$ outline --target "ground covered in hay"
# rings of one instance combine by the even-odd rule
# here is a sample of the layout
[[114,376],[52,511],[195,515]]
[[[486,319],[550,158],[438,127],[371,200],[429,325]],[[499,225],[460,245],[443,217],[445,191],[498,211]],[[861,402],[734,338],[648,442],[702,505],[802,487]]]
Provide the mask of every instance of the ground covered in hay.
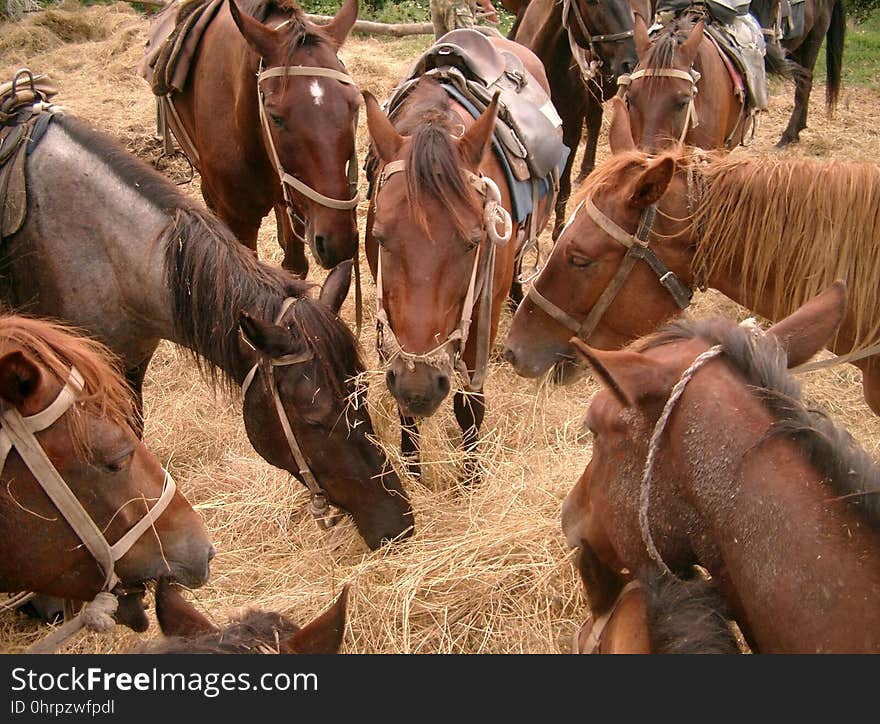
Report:
[[[587,610],[559,525],[560,504],[590,458],[590,441],[580,423],[596,383],[552,389],[519,378],[495,355],[486,386],[489,406],[482,445],[487,476],[477,489],[465,493],[456,488],[458,430],[449,403],[423,427],[425,470],[422,484],[406,481],[416,515],[417,534],[404,545],[370,553],[347,521],[329,533],[320,532],[307,516],[305,490],[259,458],[247,442],[236,401],[214,397],[185,357],[164,343],[153,361],[145,392],[147,412],[146,443],[168,466],[183,491],[204,516],[218,551],[210,583],[191,595],[205,613],[220,623],[241,607],[266,607],[305,621],[331,603],[345,581],[353,583],[344,651],[364,653],[565,653]],[[188,166],[179,159],[160,159],[160,144],[153,138],[155,114],[152,93],[133,70],[142,53],[148,21],[125,4],[105,6],[60,5],[15,23],[0,23],[0,80],[23,66],[51,75],[61,89],[57,102],[121,140],[126,147],[178,181],[187,178]],[[880,93],[861,87],[844,88],[836,117],[826,120],[822,106],[824,86],[818,85],[802,144],[784,153],[863,160],[880,158],[880,137],[874,120],[880,115]],[[876,459],[880,440],[880,422],[862,402],[859,370],[847,366],[813,375],[807,384],[809,398],[847,426]],[[360,87],[384,98],[431,38],[422,36],[403,40],[352,38],[341,53]],[[770,153],[790,114],[793,89],[774,81],[770,108],[751,147],[736,153]],[[370,397],[378,434],[395,460],[398,433],[395,410],[377,372],[372,378]],[[43,627],[13,612],[0,614],[0,652],[18,652],[45,633]],[[119,628],[112,636],[84,635],[69,651],[94,653],[123,652],[135,644],[138,637]],[[711,291],[699,298],[697,310],[746,318],[746,311]],[[259,244],[263,259],[281,259],[273,224],[265,223]],[[362,339],[367,359],[376,364],[370,321]],[[366,150],[366,130],[362,113],[359,153]],[[375,288],[366,281],[367,313]],[[353,304],[349,300],[342,313],[353,321]],[[199,198],[197,178],[188,188]],[[600,158],[608,153],[605,141],[600,142]],[[146,636],[159,636],[155,623]],[[358,210],[363,224],[366,203]]]

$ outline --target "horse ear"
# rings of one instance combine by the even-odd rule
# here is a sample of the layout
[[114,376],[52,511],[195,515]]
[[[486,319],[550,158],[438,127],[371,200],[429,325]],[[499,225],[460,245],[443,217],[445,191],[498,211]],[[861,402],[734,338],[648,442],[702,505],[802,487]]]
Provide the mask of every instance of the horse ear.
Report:
[[271,358],[278,357],[299,352],[300,348],[298,344],[299,339],[290,329],[271,323],[256,319],[242,310],[239,315],[239,324],[246,341],[256,350]]
[[776,337],[788,355],[789,367],[794,367],[806,362],[819,351],[828,344],[836,332],[846,312],[847,306],[847,285],[841,280],[837,280],[830,288],[813,298],[790,315],[769,328],[766,333]]
[[6,354],[0,360],[0,397],[18,408],[22,407],[25,401],[39,386],[42,379],[42,373],[39,367],[30,356],[20,350]]
[[690,67],[693,63],[695,59],[704,35],[704,21],[702,19],[694,25],[688,37],[685,41],[679,48],[679,52],[685,66]]
[[337,49],[343,45],[347,38],[358,16],[359,9],[358,0],[346,0],[332,21],[323,27],[324,32],[329,36],[334,43]]
[[458,141],[459,152],[466,163],[478,168],[491,141],[494,132],[499,103],[500,91],[496,91],[490,103],[485,110]]
[[664,156],[650,164],[639,176],[632,185],[629,202],[633,206],[640,209],[645,208],[657,202],[664,194],[675,172],[675,160],[669,156]]
[[346,584],[336,602],[326,611],[307,625],[292,635],[286,642],[285,652],[289,653],[312,654],[338,654],[341,647],[345,628],[347,600],[350,585]]
[[666,394],[669,389],[667,368],[659,362],[643,354],[627,350],[607,351],[590,347],[578,338],[574,337],[569,341],[591,366],[605,386],[613,393],[624,406],[631,407],[644,398]]
[[627,151],[634,150],[636,147],[632,134],[629,115],[624,101],[619,97],[616,96],[611,99],[612,109],[611,121],[609,131],[609,143],[612,154],[616,154]]
[[155,603],[156,616],[161,630],[165,636],[191,637],[220,630],[184,598],[179,591],[167,578],[161,577],[156,584]]
[[262,57],[268,57],[277,46],[277,33],[246,13],[242,13],[234,0],[228,0],[229,8],[232,18],[247,43]]
[[633,31],[637,54],[640,59],[644,57],[652,48],[653,44],[648,33],[647,25],[641,14],[635,12],[634,17]]
[[325,281],[320,291],[319,300],[337,315],[348,294],[351,282],[353,260],[346,260],[336,265],[331,271]]
[[387,163],[397,158],[405,138],[397,132],[373,95],[367,91],[363,91],[363,95],[365,102],[368,130],[375,150],[381,160]]

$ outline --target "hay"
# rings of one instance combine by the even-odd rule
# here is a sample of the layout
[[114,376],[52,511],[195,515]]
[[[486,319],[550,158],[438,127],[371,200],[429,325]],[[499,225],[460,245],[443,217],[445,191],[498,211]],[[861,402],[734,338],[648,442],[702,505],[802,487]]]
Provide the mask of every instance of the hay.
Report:
[[[483,432],[484,483],[470,491],[458,490],[459,432],[448,402],[422,429],[424,482],[405,481],[415,512],[416,536],[405,544],[371,553],[347,520],[327,534],[319,531],[306,511],[307,491],[258,457],[246,439],[237,404],[211,393],[190,363],[165,342],[153,360],[145,387],[147,444],[170,469],[180,487],[204,517],[218,550],[210,584],[190,594],[202,611],[220,623],[242,606],[272,608],[303,622],[327,608],[345,581],[353,582],[344,652],[563,653],[588,611],[559,526],[560,505],[590,457],[590,443],[580,424],[596,385],[590,381],[568,388],[543,387],[519,378],[494,354],[487,381],[488,410]],[[133,74],[146,38],[147,20],[122,3],[111,6],[61,6],[15,23],[0,23],[0,79],[23,65],[50,74],[60,87],[58,102],[117,137],[131,151],[155,164],[162,149],[154,138],[154,102],[146,83]],[[880,158],[880,138],[865,129],[864,120],[878,115],[880,94],[847,88],[833,122],[813,114],[802,144],[786,154],[828,154],[843,158]],[[430,38],[394,40],[350,40],[341,54],[360,87],[384,99]],[[859,371],[848,367],[812,374],[806,389],[812,401],[831,410],[876,457],[880,424],[862,402]],[[377,437],[401,471],[397,412],[376,369],[366,375]],[[0,614],[0,652],[19,652],[44,633],[44,626],[14,613]],[[768,116],[751,152],[770,152],[791,109],[790,86],[776,86]],[[68,650],[85,654],[128,651],[140,638],[120,628],[109,636],[84,635]],[[743,320],[749,313],[713,292],[698,295],[695,313],[722,313]],[[376,368],[371,319],[375,287],[367,277],[364,288],[367,316],[363,341],[368,361]],[[260,234],[260,256],[277,263],[281,258],[273,222],[267,220]],[[163,159],[159,169],[178,180],[186,177],[189,168],[179,159]],[[367,136],[362,113],[358,137],[359,158],[366,152]],[[344,317],[353,324],[353,301],[343,308]],[[366,202],[359,206],[361,230],[366,216]],[[600,159],[608,151],[604,139],[600,144]],[[499,340],[511,317],[505,313]],[[155,623],[145,637],[159,636]],[[198,198],[198,180],[188,188]]]

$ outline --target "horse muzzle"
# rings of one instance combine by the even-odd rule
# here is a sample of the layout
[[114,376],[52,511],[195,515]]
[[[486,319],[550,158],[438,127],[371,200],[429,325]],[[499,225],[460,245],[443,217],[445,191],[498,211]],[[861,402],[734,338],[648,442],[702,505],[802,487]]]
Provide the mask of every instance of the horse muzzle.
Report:
[[450,391],[452,370],[450,365],[437,366],[420,362],[412,362],[399,358],[393,361],[386,373],[386,383],[403,416],[421,418],[433,415]]

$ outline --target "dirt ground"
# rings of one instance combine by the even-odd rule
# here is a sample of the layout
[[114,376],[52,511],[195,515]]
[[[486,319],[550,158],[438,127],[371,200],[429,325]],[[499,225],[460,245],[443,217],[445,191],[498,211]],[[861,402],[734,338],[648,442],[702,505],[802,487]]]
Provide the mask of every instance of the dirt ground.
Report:
[[[486,384],[488,410],[481,443],[488,475],[477,489],[464,493],[455,486],[458,431],[449,403],[423,427],[426,472],[422,482],[406,481],[416,515],[417,536],[399,547],[370,552],[346,521],[328,534],[318,531],[305,512],[306,491],[258,457],[246,439],[237,403],[213,394],[192,365],[166,343],[153,360],[146,382],[147,444],[172,471],[181,489],[204,516],[218,551],[210,583],[190,596],[207,615],[220,623],[241,607],[266,607],[305,621],[329,604],[346,581],[353,583],[344,651],[363,653],[567,653],[572,635],[588,612],[559,524],[560,504],[590,458],[590,443],[580,424],[596,384],[590,381],[567,388],[542,387],[517,377],[496,355]],[[186,178],[187,166],[179,159],[159,159],[153,96],[133,70],[143,51],[149,21],[124,3],[108,6],[62,5],[15,23],[0,23],[0,80],[22,66],[51,75],[61,89],[56,102],[119,139],[126,148],[177,180]],[[866,160],[880,159],[880,93],[861,87],[844,87],[836,116],[824,117],[824,85],[815,87],[808,128],[787,154]],[[880,422],[863,403],[858,369],[845,366],[813,374],[805,383],[809,400],[846,425],[876,460],[880,439]],[[361,87],[385,98],[430,37],[402,39],[351,38],[340,53]],[[791,112],[793,87],[773,81],[770,111],[763,116],[754,145],[735,153],[770,154]],[[18,652],[46,632],[43,626],[14,612],[0,613],[0,652]],[[379,437],[396,460],[398,433],[395,410],[377,373],[371,386],[370,399]],[[125,651],[137,641],[137,635],[119,628],[110,636],[84,634],[68,651],[102,653]],[[741,308],[712,291],[699,296],[695,314],[722,313],[742,319],[749,315]],[[262,259],[280,261],[274,223],[266,222],[259,238]],[[362,340],[366,358],[377,367],[372,329],[368,321]],[[367,145],[363,113],[358,137],[361,158]],[[375,288],[367,279],[365,293],[369,311]],[[355,318],[351,299],[342,310],[349,322]],[[187,190],[200,199],[197,178]],[[608,152],[604,138],[600,143],[600,161]],[[363,202],[358,210],[362,225],[367,209]],[[145,637],[160,635],[154,623]],[[500,341],[510,319],[503,319]]]

